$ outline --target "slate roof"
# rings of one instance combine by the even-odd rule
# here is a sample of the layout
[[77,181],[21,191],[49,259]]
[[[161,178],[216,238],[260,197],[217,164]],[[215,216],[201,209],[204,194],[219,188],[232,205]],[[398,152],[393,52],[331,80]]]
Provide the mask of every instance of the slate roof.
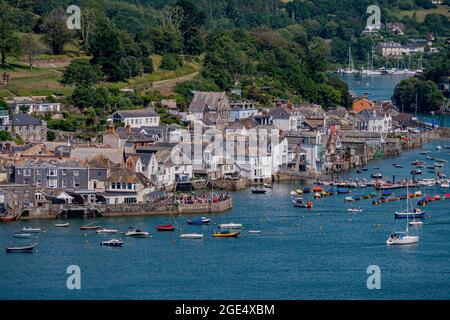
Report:
[[120,110],[115,112],[115,114],[117,114],[121,116],[122,118],[139,117],[155,117],[160,115],[154,111],[154,110],[150,108],[145,108],[147,109],[126,110]]
[[12,124],[15,126],[37,126],[42,125],[42,121],[30,115],[26,114],[14,114],[11,119]]
[[225,99],[227,99],[225,92],[203,92],[198,91],[195,94],[191,103],[189,107],[189,111],[193,113],[201,113],[209,111],[217,111],[219,107],[220,102]]

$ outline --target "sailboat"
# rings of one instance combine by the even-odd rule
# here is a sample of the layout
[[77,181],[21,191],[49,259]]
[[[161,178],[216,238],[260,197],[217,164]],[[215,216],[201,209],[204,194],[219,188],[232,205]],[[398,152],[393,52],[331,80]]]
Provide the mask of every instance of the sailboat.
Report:
[[354,65],[351,51],[351,47],[349,45],[349,54],[348,58],[349,60],[349,64],[348,68],[344,69],[339,69],[339,72],[345,74],[354,74],[358,72],[354,67]]
[[[407,230],[398,232],[396,231],[392,234],[390,236],[386,241],[387,245],[406,245],[416,243],[420,242],[419,241],[419,236],[417,235],[410,235],[409,230],[409,226],[408,215],[406,215],[406,229]],[[406,202],[407,204],[406,209],[406,213],[410,212],[409,211],[409,205],[410,199],[407,199]],[[407,195],[409,189],[407,184],[407,189],[406,193]]]
[[366,69],[362,69],[360,73],[363,75],[381,75],[384,73],[380,70],[374,70],[373,65],[373,53],[371,57],[370,52],[368,52],[368,62],[367,67]]

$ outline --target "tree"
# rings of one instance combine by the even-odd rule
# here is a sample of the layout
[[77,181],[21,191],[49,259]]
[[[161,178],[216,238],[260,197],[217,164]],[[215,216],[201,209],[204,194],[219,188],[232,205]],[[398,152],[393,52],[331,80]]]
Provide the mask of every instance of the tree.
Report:
[[7,103],[2,96],[1,98],[0,96],[0,110],[8,110],[9,108],[8,104]]
[[392,99],[397,106],[401,106],[406,111],[422,113],[439,110],[442,104],[444,98],[442,92],[438,90],[437,86],[434,82],[427,80],[426,81],[415,78],[410,78],[402,81],[396,86]]
[[91,87],[99,83],[102,78],[102,73],[99,67],[90,63],[86,60],[82,59],[76,59],[71,61],[64,71],[62,78],[60,82],[64,85],[71,85],[80,86]]
[[32,70],[35,57],[42,51],[42,47],[40,42],[33,33],[28,33],[22,38],[21,45],[24,53],[26,54],[28,61],[30,69]]
[[0,133],[0,141],[12,141],[13,139],[10,132],[5,130],[1,130]]
[[1,62],[1,66],[5,66],[7,56],[19,50],[18,38],[14,34],[14,30],[12,14],[11,8],[4,2],[0,2],[0,48]]
[[47,140],[50,141],[54,141],[56,139],[56,135],[55,135],[54,131],[52,131],[48,130],[47,133]]
[[45,17],[43,25],[44,34],[43,41],[49,45],[54,55],[55,54],[61,54],[64,52],[64,48],[65,44],[69,42],[71,38],[72,32],[67,28],[65,12],[61,8],[57,8],[51,12]]
[[168,53],[170,54],[166,54],[163,56],[160,68],[166,70],[175,70],[180,66],[182,65],[182,60],[180,56],[176,54],[174,54]]

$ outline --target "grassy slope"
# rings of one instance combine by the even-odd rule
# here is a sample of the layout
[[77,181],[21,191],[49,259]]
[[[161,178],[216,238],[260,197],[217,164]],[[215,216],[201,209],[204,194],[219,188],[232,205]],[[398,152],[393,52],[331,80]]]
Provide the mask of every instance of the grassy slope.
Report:
[[438,5],[437,8],[430,9],[426,10],[427,9],[413,10],[405,10],[394,12],[394,14],[400,18],[406,16],[412,17],[415,12],[417,19],[417,21],[422,22],[424,21],[425,17],[427,14],[436,13],[440,14],[445,15],[450,18],[449,6],[442,5]]
[[[53,94],[66,95],[71,94],[72,87],[64,87],[59,84],[59,80],[62,74],[63,68],[69,62],[71,57],[67,55],[63,56],[53,56],[44,54],[39,56],[36,62],[38,66],[31,70],[27,67],[24,57],[18,60],[14,59],[8,60],[9,64],[6,68],[0,68],[0,74],[6,72],[10,74],[12,78],[8,86],[8,90],[0,86],[0,96],[6,97],[12,95],[49,95]],[[131,88],[146,89],[150,87],[152,82],[174,79],[175,83],[177,78],[181,78],[198,72],[201,68],[201,63],[197,62],[192,62],[186,63],[181,67],[173,71],[160,70],[161,56],[152,56],[155,68],[155,72],[131,79],[127,82],[112,83],[106,82],[102,85],[109,87],[124,88],[126,87]]]

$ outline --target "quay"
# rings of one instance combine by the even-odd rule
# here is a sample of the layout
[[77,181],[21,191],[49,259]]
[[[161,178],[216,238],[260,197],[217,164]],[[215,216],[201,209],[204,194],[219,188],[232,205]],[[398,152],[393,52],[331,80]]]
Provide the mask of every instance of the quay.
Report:
[[234,205],[231,197],[221,202],[182,204],[165,204],[161,203],[137,204],[122,204],[118,205],[94,204],[85,205],[67,204],[53,204],[46,208],[27,208],[23,210],[19,218],[20,220],[43,219],[69,218],[82,217],[122,217],[145,216],[170,215],[195,214],[209,214],[222,213],[230,210]]

